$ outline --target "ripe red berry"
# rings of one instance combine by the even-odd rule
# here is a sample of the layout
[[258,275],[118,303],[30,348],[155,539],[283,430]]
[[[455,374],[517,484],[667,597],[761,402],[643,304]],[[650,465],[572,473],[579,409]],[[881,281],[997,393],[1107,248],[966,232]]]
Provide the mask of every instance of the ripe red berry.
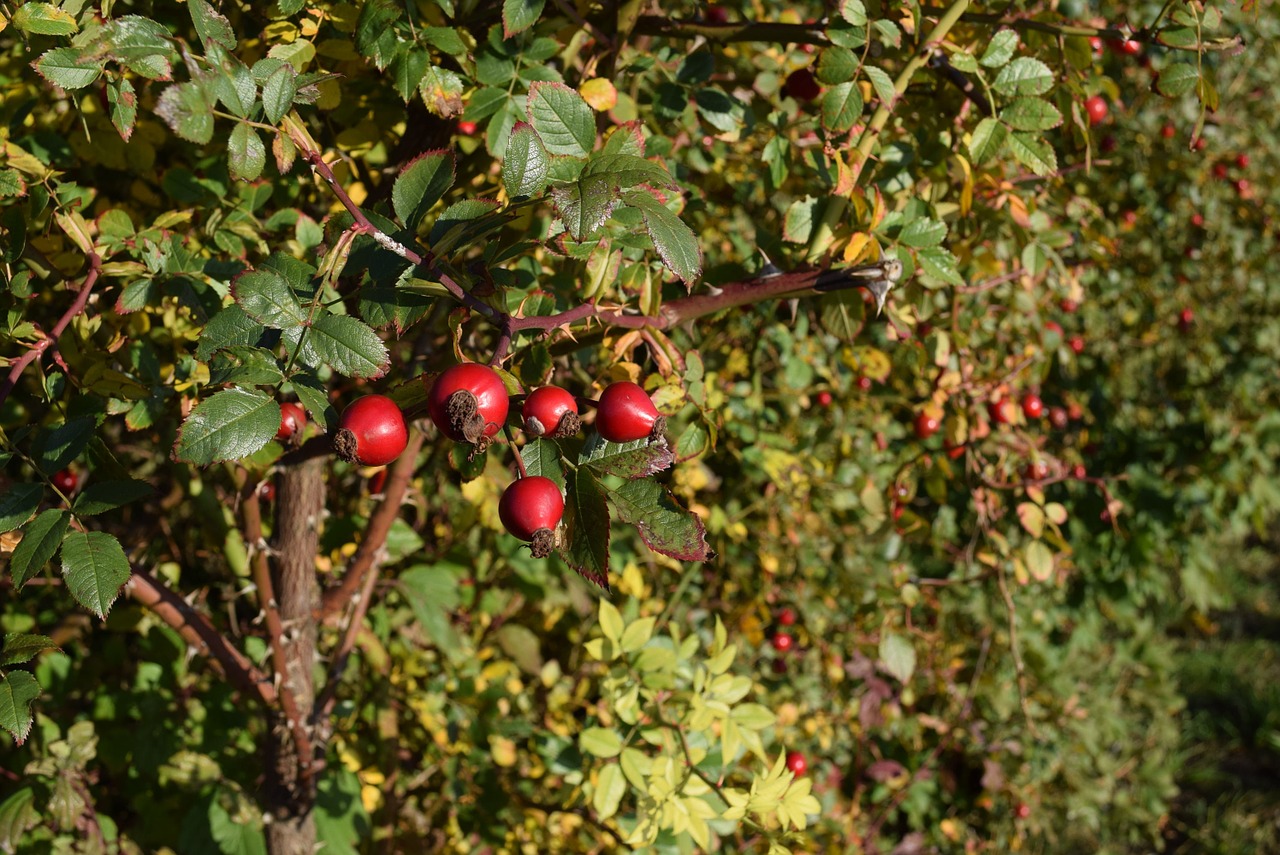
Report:
[[1138,218],[1137,212],[1133,210],[1127,210],[1122,213],[1122,220],[1125,225],[1132,228],[1136,223]]
[[1087,472],[1086,467],[1082,464],[1076,464],[1071,471],[1072,477],[1078,480],[1086,478]]
[[1027,481],[1042,481],[1049,477],[1050,472],[1048,462],[1041,460],[1036,460],[1029,464],[1024,471],[1024,476]]
[[307,417],[305,409],[299,404],[295,402],[285,402],[280,405],[281,413],[281,424],[276,435],[276,440],[286,442],[298,436],[305,426]]
[[79,478],[75,471],[69,468],[65,468],[52,475],[50,480],[55,487],[63,494],[69,496],[75,492],[79,483]]
[[1179,330],[1184,333],[1188,332],[1191,328],[1194,322],[1194,311],[1189,307],[1185,307],[1179,312],[1178,323]]
[[460,135],[467,136],[471,136],[475,134],[477,130],[477,124],[472,121],[466,121],[465,120],[457,122],[457,131]]
[[613,442],[629,442],[652,437],[660,433],[665,422],[642,387],[630,381],[620,381],[612,384],[605,389],[597,403],[596,429],[604,439]]
[[1085,339],[1081,336],[1077,335],[1068,340],[1068,345],[1073,352],[1077,355],[1082,354],[1085,348]]
[[448,368],[437,377],[428,396],[428,410],[431,418],[444,435],[455,441],[468,442],[484,448],[506,422],[509,406],[507,391],[502,379],[494,369],[480,363],[462,363]]
[[1197,212],[1191,216],[1190,221],[1193,227],[1200,228],[1204,226],[1204,219],[1203,215]]
[[531,542],[534,557],[545,557],[551,554],[555,545],[555,531],[564,513],[564,498],[555,482],[545,476],[527,476],[517,480],[507,487],[499,501],[499,517],[509,533],[523,541]]
[[948,440],[944,440],[944,448],[949,458],[954,460],[962,456],[965,451],[965,445],[957,445]]
[[[1078,310],[1079,304],[1075,300],[1068,298],[1064,298],[1059,303],[1059,307],[1064,313],[1073,314]],[[1060,327],[1057,328],[1061,331]]]
[[796,776],[804,775],[807,771],[808,767],[807,760],[803,754],[797,751],[790,751],[786,754],[785,765]]
[[1227,179],[1229,172],[1228,166],[1225,162],[1219,161],[1213,165],[1212,172],[1214,177],[1218,179]]
[[1241,153],[1236,156],[1235,161],[1236,165],[1241,169],[1247,169],[1249,162],[1249,156],[1245,153]]
[[940,427],[940,421],[938,417],[927,410],[922,410],[916,417],[914,423],[914,431],[917,438],[921,440],[927,439],[937,432]]
[[1010,424],[1015,420],[1016,406],[1012,400],[1008,399],[997,399],[989,404],[988,411],[993,422],[1000,424]]
[[1116,52],[1123,55],[1136,56],[1142,53],[1142,47],[1141,43],[1133,39],[1128,39],[1121,41],[1112,41],[1109,43],[1112,49]]
[[1037,419],[1041,417],[1044,410],[1043,403],[1040,397],[1033,393],[1027,393],[1022,399],[1022,408],[1025,416],[1029,419]]
[[1251,188],[1250,182],[1246,179],[1239,179],[1234,184],[1238,194],[1242,197],[1246,197],[1249,195]]
[[807,67],[792,72],[788,75],[785,85],[786,94],[800,102],[811,102],[821,94],[821,88],[813,74]]
[[343,460],[369,466],[384,465],[393,461],[404,451],[408,440],[407,428],[401,410],[390,397],[374,394],[357,399],[344,410],[339,421],[339,428],[334,443],[336,452]]
[[1057,430],[1065,430],[1069,422],[1067,411],[1061,407],[1052,407],[1049,412],[1049,420],[1052,427]]
[[1085,108],[1089,121],[1090,125],[1097,125],[1103,122],[1107,118],[1109,111],[1109,106],[1105,98],[1099,95],[1095,95],[1088,98],[1085,102]]
[[1198,137],[1192,142],[1191,146],[1194,151],[1203,151],[1207,145],[1207,141],[1202,137]]
[[261,500],[268,502],[274,501],[276,494],[276,488],[273,481],[268,480],[260,483],[258,489],[258,494]]
[[1171,123],[1167,123],[1161,127],[1161,136],[1166,139],[1170,139],[1174,137],[1176,133],[1176,127]]
[[777,623],[783,626],[792,626],[797,623],[798,617],[795,609],[789,606],[785,606],[778,610],[776,617]]
[[826,390],[822,390],[817,393],[816,400],[819,405],[824,408],[830,407],[832,405],[833,399],[832,393]]
[[1029,817],[1031,813],[1031,810],[1030,806],[1024,803],[1019,803],[1014,810],[1018,819],[1025,819]]
[[794,645],[794,639],[789,633],[778,632],[771,637],[770,642],[774,649],[780,653],[786,653],[793,649]]
[[872,381],[870,377],[863,375],[858,378],[857,383],[858,388],[862,391],[870,391],[872,387]]
[[724,24],[728,22],[728,11],[725,7],[717,5],[711,5],[706,8],[704,12],[704,19],[707,24]]
[[573,396],[566,390],[553,386],[546,386],[536,389],[527,396],[522,408],[522,415],[525,431],[536,436],[567,437],[578,433],[581,426],[578,416],[578,406]]
[[1103,40],[1097,36],[1093,36],[1088,39],[1095,56],[1100,56],[1103,51]]

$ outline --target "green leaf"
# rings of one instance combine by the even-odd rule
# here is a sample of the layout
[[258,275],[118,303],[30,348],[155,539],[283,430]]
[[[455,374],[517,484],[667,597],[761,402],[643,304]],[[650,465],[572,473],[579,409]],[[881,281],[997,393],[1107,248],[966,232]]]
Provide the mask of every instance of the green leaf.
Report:
[[931,247],[918,250],[915,256],[923,272],[929,276],[951,284],[961,286],[965,285],[965,281],[958,271],[958,263],[955,257],[949,250],[939,247]]
[[846,133],[861,117],[864,107],[863,97],[856,81],[846,81],[833,86],[824,93],[821,105],[822,122],[824,127],[835,133]]
[[866,10],[862,0],[841,0],[839,8],[841,17],[847,22],[854,26],[865,26],[868,20]]
[[296,92],[296,73],[292,66],[283,63],[267,77],[262,86],[262,100],[265,116],[270,124],[278,124],[292,106]]
[[253,345],[257,343],[267,328],[251,317],[237,304],[231,304],[223,307],[209,322],[200,333],[200,341],[196,351],[196,359],[207,362],[212,354],[220,349],[237,345]]
[[102,481],[91,484],[75,499],[72,510],[78,516],[90,516],[109,511],[142,499],[154,493],[154,488],[144,481],[130,479]]
[[1057,169],[1056,153],[1048,142],[1032,135],[1020,133],[1011,133],[1008,137],[1008,143],[1011,151],[1017,160],[1037,175],[1043,177],[1053,174]]
[[391,69],[391,77],[395,87],[401,98],[407,104],[420,87],[427,68],[430,64],[430,56],[426,51],[410,50],[396,60]]
[[705,528],[700,518],[680,505],[665,487],[651,479],[641,479],[627,482],[617,489],[609,491],[609,497],[621,521],[636,526],[642,539],[653,551],[679,560],[692,561],[706,561],[711,555],[705,539]]
[[427,152],[411,161],[398,175],[392,190],[393,208],[397,216],[411,231],[415,230],[425,215],[442,197],[455,181],[455,165],[454,156],[450,151],[437,150]]
[[24,787],[14,792],[0,804],[0,851],[8,853],[16,852],[26,831],[36,826],[39,822],[39,813],[35,805],[35,796],[32,788]]
[[514,126],[508,139],[501,172],[502,182],[509,196],[513,198],[536,196],[546,189],[548,182],[549,159],[546,151],[532,126],[524,122],[519,122]]
[[594,113],[579,93],[562,83],[539,81],[530,86],[527,107],[528,121],[537,132],[548,152],[553,155],[564,155],[584,157],[593,150],[596,138]]
[[[499,212],[499,205],[496,201],[481,199],[463,199],[448,206],[440,215],[432,226],[429,236],[429,240],[437,254],[446,253],[501,226],[510,212]],[[495,212],[500,213],[498,217],[492,216]]]
[[904,684],[908,682],[913,674],[916,666],[916,652],[910,640],[903,636],[892,632],[886,631],[882,633],[879,645],[879,658],[886,671]]
[[220,14],[205,0],[188,0],[191,17],[197,33],[207,52],[211,45],[217,44],[228,50],[234,50],[236,43],[235,34],[227,18]]
[[947,235],[947,227],[944,223],[926,217],[922,217],[908,223],[902,228],[897,237],[898,243],[915,248],[930,247],[940,245]]
[[36,483],[11,484],[0,498],[0,533],[12,531],[27,521],[36,512],[43,494],[43,485]]
[[428,26],[419,28],[418,34],[422,39],[433,47],[449,55],[461,57],[466,56],[469,51],[467,44],[461,36],[457,28],[451,27]]
[[804,244],[808,242],[820,208],[824,206],[824,201],[812,196],[805,196],[804,198],[795,200],[788,208],[784,217],[783,228],[783,239],[788,242]]
[[892,106],[898,97],[891,77],[884,71],[876,66],[864,66],[864,72],[870,80],[881,102],[887,106]]
[[431,640],[447,655],[462,648],[457,631],[453,626],[450,612],[460,604],[458,574],[450,571],[448,567],[419,565],[410,568],[399,575],[398,584],[416,619]]
[[[11,672],[0,680],[0,726],[11,733],[18,745],[23,744],[28,736],[32,721],[31,705],[41,693],[40,685],[30,673],[21,670]],[[9,801],[6,801],[4,807],[9,808]]]
[[[304,326],[307,321],[307,314],[287,281],[277,272],[268,269],[247,270],[232,281],[231,290],[237,304],[248,318],[267,327],[286,330]],[[234,318],[228,321],[235,322]]]
[[1177,97],[1185,94],[1195,88],[1200,79],[1200,74],[1196,67],[1190,63],[1174,62],[1160,71],[1157,79],[1156,86],[1159,92],[1166,97]]
[[112,123],[125,141],[129,140],[135,127],[137,115],[137,96],[133,84],[127,79],[123,79],[117,82],[110,83],[107,88],[108,102],[110,106]]
[[611,758],[617,756],[622,750],[623,745],[621,737],[613,730],[600,727],[592,727],[584,730],[579,736],[579,747],[585,753],[600,758]]
[[971,54],[962,50],[958,50],[948,55],[948,59],[953,67],[959,71],[969,74],[974,74],[979,72],[979,66],[976,58]]
[[660,439],[651,443],[646,439],[625,443],[609,442],[593,432],[584,444],[579,456],[578,465],[590,469],[597,474],[607,474],[629,479],[649,477],[667,469],[675,463],[674,456],[665,439]]
[[40,652],[58,647],[53,640],[47,636],[35,634],[15,633],[5,634],[3,646],[0,646],[0,666],[6,667],[27,662],[34,658]]
[[16,28],[29,35],[65,36],[76,33],[79,28],[73,16],[50,3],[40,2],[26,2],[18,7],[13,14],[11,21]]
[[504,32],[504,38],[509,38],[531,27],[538,19],[544,10],[545,0],[503,0],[502,9],[502,16]]
[[16,546],[9,562],[10,571],[15,587],[19,589],[38,573],[56,553],[70,522],[70,516],[65,510],[50,509],[43,512],[23,528],[23,538]]
[[463,111],[462,94],[466,84],[462,77],[452,70],[430,64],[426,69],[419,84],[419,91],[423,101],[428,110],[439,116],[447,118],[459,115]]
[[210,359],[209,386],[232,385],[252,386],[257,385],[279,385],[284,378],[274,353],[266,348],[243,346],[234,346],[221,350]]
[[824,329],[843,341],[852,341],[859,335],[865,324],[866,316],[866,303],[863,297],[862,289],[846,289],[823,295],[820,300],[821,322]]
[[615,183],[606,175],[584,177],[576,182],[561,185],[551,188],[553,200],[567,231],[576,240],[585,240],[596,232],[607,220],[618,202],[618,193]]
[[53,84],[69,90],[79,89],[88,86],[98,79],[103,70],[104,66],[101,62],[84,56],[77,49],[66,47],[47,50],[35,64],[36,71],[48,81]]
[[1007,134],[1007,129],[996,118],[983,118],[972,133],[969,144],[970,156],[975,164],[981,164],[988,160],[996,154],[1004,144]]
[[566,505],[563,520],[564,530],[559,552],[564,561],[583,577],[607,591],[609,562],[609,513],[604,491],[591,472],[585,469],[566,471]]
[[129,563],[120,543],[114,535],[102,531],[84,532],[68,532],[63,540],[61,554],[62,572],[69,590],[77,601],[103,619],[131,574]]
[[616,188],[627,189],[642,184],[649,184],[657,187],[674,186],[673,178],[662,165],[633,154],[624,153],[600,152],[592,156],[580,173],[580,177],[604,176],[609,178]]
[[0,198],[7,197],[18,197],[26,195],[27,190],[25,181],[16,169],[0,169]]
[[393,328],[398,335],[426,316],[436,299],[431,295],[415,289],[417,285],[427,286],[433,284],[413,277],[411,268],[393,285],[370,284],[360,290],[359,315],[374,328]]
[[1010,29],[1004,29],[995,33],[979,61],[984,66],[991,68],[998,68],[1007,64],[1012,58],[1018,46],[1019,39],[1017,33]]
[[318,319],[309,329],[303,345],[303,354],[314,364],[319,363],[328,365],[346,376],[358,378],[376,378],[383,375],[390,363],[390,355],[385,345],[372,328],[356,318],[343,315],[328,314]]
[[212,139],[214,127],[213,114],[214,105],[204,87],[198,83],[189,82],[169,86],[161,95],[154,110],[179,137],[198,144],[206,144]]
[[1006,95],[1041,95],[1046,93],[1052,88],[1054,79],[1053,73],[1045,63],[1031,57],[1019,57],[1000,71],[992,85],[996,91]]
[[635,190],[624,193],[625,203],[642,211],[649,235],[665,265],[690,288],[702,272],[702,256],[697,239],[691,228],[654,196],[644,191]]
[[266,158],[266,147],[256,131],[248,123],[242,122],[237,124],[231,133],[228,144],[229,164],[232,177],[251,182],[260,176],[265,166]]
[[330,424],[336,420],[338,415],[329,398],[329,390],[313,375],[306,373],[293,374],[290,381],[295,393],[313,421],[323,429],[328,430]]
[[35,444],[36,458],[40,468],[45,473],[53,473],[65,467],[83,453],[92,438],[95,424],[93,418],[83,417],[72,419],[58,427],[39,435]]
[[280,426],[281,416],[279,405],[264,392],[233,388],[218,392],[195,407],[182,425],[173,453],[175,460],[206,466],[223,460],[242,459],[258,451],[274,437]]
[[1016,131],[1042,131],[1058,127],[1062,122],[1062,116],[1057,107],[1046,101],[1033,97],[1021,97],[1014,100],[1001,111],[999,118]]
[[396,25],[404,13],[403,5],[393,0],[370,0],[362,4],[356,26],[355,37],[356,48],[360,54],[372,60],[377,70],[382,71],[397,57],[397,51],[401,46]]
[[606,820],[616,814],[627,789],[626,780],[619,765],[615,764],[608,764],[601,769],[596,780],[592,803],[596,817],[600,820]]
[[1181,49],[1196,49],[1199,44],[1199,35],[1194,27],[1174,27],[1160,30],[1157,35],[1158,42],[1169,47]]
[[853,51],[843,47],[833,46],[823,49],[819,56],[816,68],[816,75],[818,80],[827,85],[834,85],[855,80],[859,66],[858,57]]
[[1053,552],[1043,541],[1034,540],[1027,543],[1024,549],[1024,558],[1028,571],[1035,580],[1043,582],[1049,580],[1053,573]]

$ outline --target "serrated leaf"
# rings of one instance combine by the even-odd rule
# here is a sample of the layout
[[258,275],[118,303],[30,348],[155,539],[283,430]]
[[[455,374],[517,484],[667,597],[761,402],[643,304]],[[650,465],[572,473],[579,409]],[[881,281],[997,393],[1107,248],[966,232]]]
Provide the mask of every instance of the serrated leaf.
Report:
[[79,50],[66,47],[48,50],[34,64],[37,72],[49,82],[68,90],[73,90],[85,87],[97,80],[105,67],[100,61],[83,56]]
[[68,589],[79,603],[101,618],[105,617],[131,574],[129,563],[121,545],[115,536],[102,531],[86,532],[68,532],[63,541],[61,553],[62,572]]
[[227,18],[220,14],[205,0],[188,0],[191,17],[197,33],[207,52],[211,45],[217,44],[228,50],[234,50],[236,43],[235,34]]
[[1037,175],[1043,177],[1053,174],[1057,169],[1056,153],[1048,142],[1040,138],[1027,134],[1014,132],[1008,135],[1008,145],[1016,160]]
[[1195,88],[1200,79],[1200,74],[1196,67],[1188,63],[1174,62],[1160,71],[1156,83],[1156,87],[1161,94],[1167,97],[1177,97],[1185,94]]
[[621,752],[623,744],[621,738],[616,731],[601,727],[592,727],[584,730],[579,737],[579,746],[582,751],[590,755],[601,758],[611,758],[616,756]]
[[592,804],[597,818],[601,820],[606,820],[616,814],[622,798],[626,792],[626,779],[620,766],[616,764],[608,764],[601,769],[597,778]]
[[137,115],[137,98],[136,91],[131,81],[126,78],[119,81],[110,83],[107,88],[108,102],[110,106],[112,123],[125,142],[129,140],[135,127]]
[[502,16],[504,32],[504,38],[510,38],[515,35],[526,30],[536,22],[543,12],[545,5],[545,0],[503,0],[502,9]]
[[200,341],[196,351],[196,359],[207,362],[212,354],[222,348],[238,345],[255,345],[267,328],[251,317],[237,304],[230,304],[222,308],[206,325],[200,335]]
[[130,479],[95,482],[84,489],[77,497],[73,505],[73,512],[79,516],[90,516],[116,509],[149,496],[154,492],[154,488],[144,481]]
[[1054,76],[1049,67],[1041,61],[1030,57],[1019,57],[1000,70],[992,86],[996,91],[1006,95],[1041,95],[1047,93],[1053,86]]
[[39,821],[39,814],[35,804],[34,790],[30,787],[24,787],[14,792],[0,804],[0,851],[14,853],[27,830],[36,826]]
[[177,135],[191,142],[204,145],[212,139],[214,127],[213,102],[202,85],[192,82],[171,85],[161,95],[154,110]]
[[28,662],[44,650],[53,649],[57,647],[52,638],[44,635],[20,633],[10,633],[5,635],[3,646],[0,646],[0,668]]
[[0,198],[25,196],[27,191],[26,183],[17,169],[0,169]]
[[877,66],[864,66],[864,72],[870,80],[880,101],[887,106],[892,106],[897,98],[896,90],[892,79],[888,74]]
[[588,468],[598,474],[608,474],[629,479],[649,477],[670,467],[674,462],[674,457],[664,438],[651,443],[646,439],[625,443],[615,443],[605,440],[597,433],[593,432],[584,444],[579,456],[578,465]]
[[860,88],[855,81],[851,80],[834,85],[824,93],[821,106],[822,123],[824,127],[835,133],[843,133],[851,129],[861,116],[865,105]]
[[596,232],[606,221],[618,203],[618,191],[613,181],[606,175],[586,176],[576,182],[553,187],[551,191],[554,203],[569,234],[576,240],[585,240]]
[[783,238],[786,242],[807,244],[820,207],[824,201],[810,195],[792,202],[785,213],[783,225]]
[[242,122],[237,124],[230,134],[228,144],[229,166],[232,177],[247,181],[253,181],[261,175],[266,163],[266,146],[255,130],[248,123]]
[[633,154],[625,153],[601,152],[592,156],[582,170],[579,177],[596,176],[603,176],[608,178],[614,186],[620,189],[628,189],[644,183],[655,187],[674,186],[673,178],[662,165]]
[[979,67],[977,59],[970,53],[961,50],[948,54],[948,59],[953,67],[959,71],[969,74],[979,73]]
[[30,35],[66,36],[76,33],[79,28],[73,16],[50,3],[40,2],[26,2],[19,6],[12,15],[11,22],[16,28]]
[[450,69],[430,64],[424,72],[419,83],[419,92],[425,105],[432,113],[445,118],[457,116],[463,111],[462,96],[465,86],[463,78]]
[[1012,58],[1018,46],[1019,39],[1017,33],[1010,29],[1003,29],[994,34],[985,51],[979,60],[981,65],[991,68],[997,68],[1006,65]]
[[842,341],[852,341],[859,335],[865,324],[866,314],[866,305],[861,289],[847,289],[823,295],[820,299],[820,316],[822,325],[825,330]]
[[912,678],[916,665],[916,653],[914,647],[909,639],[897,633],[886,631],[881,634],[878,653],[880,661],[887,672],[905,684]]
[[1001,111],[1000,119],[1016,131],[1042,131],[1058,127],[1062,122],[1063,117],[1057,107],[1050,103],[1041,99],[1032,97],[1021,97],[1014,100]]
[[1049,581],[1053,573],[1053,553],[1043,541],[1035,540],[1025,544],[1023,555],[1027,568],[1033,578],[1041,582]]
[[635,526],[644,542],[654,551],[679,560],[692,561],[705,561],[712,555],[705,539],[705,528],[700,518],[680,505],[665,487],[651,479],[640,479],[627,482],[617,489],[609,491],[609,497],[621,521]]
[[972,132],[969,144],[970,156],[975,164],[980,164],[988,160],[996,154],[1004,144],[1007,134],[1007,128],[996,119],[992,118],[983,118]]
[[176,460],[201,465],[207,465],[224,460],[242,459],[258,451],[274,437],[280,426],[281,414],[279,406],[266,392],[233,388],[218,392],[195,407],[181,427],[173,454]]
[[329,398],[329,390],[311,374],[294,374],[291,380],[293,390],[313,421],[322,429],[327,430],[337,417],[336,409]]
[[839,8],[841,17],[847,22],[854,26],[865,26],[868,20],[866,10],[862,0],[841,0]]
[[426,51],[410,50],[395,61],[391,68],[390,75],[393,83],[402,100],[407,104],[418,90],[423,80],[427,68],[430,64],[430,56]]
[[48,509],[23,527],[23,538],[14,549],[9,561],[9,567],[15,588],[20,588],[38,573],[55,556],[70,522],[70,515],[62,509]]
[[349,377],[373,379],[383,375],[390,363],[390,355],[385,345],[372,328],[356,318],[343,315],[328,314],[321,317],[309,328],[303,346],[303,352],[314,364],[319,363],[330,365],[335,370]]
[[532,126],[525,122],[518,122],[513,128],[508,139],[501,172],[502,182],[509,196],[515,198],[539,195],[548,185],[549,159],[546,151]]
[[578,92],[562,83],[538,81],[530,87],[527,105],[528,121],[537,132],[549,154],[584,157],[593,150],[595,142],[595,120],[593,111]]
[[936,246],[942,243],[947,234],[947,227],[943,222],[924,217],[912,221],[905,225],[899,233],[897,239],[900,244],[915,248],[920,248]]
[[36,483],[11,484],[2,496],[0,494],[0,534],[14,530],[31,518],[38,508],[43,492],[43,485]]
[[939,247],[931,247],[918,250],[916,254],[916,258],[922,270],[926,275],[954,285],[962,286],[966,284],[958,269],[958,262],[956,258],[949,250]]
[[[279,273],[269,269],[247,270],[232,281],[232,292],[237,304],[248,318],[267,327],[284,330],[300,328],[306,324],[307,314],[287,281]],[[215,319],[225,313],[225,308]]]
[[[17,744],[22,745],[28,736],[32,721],[31,706],[41,693],[40,685],[30,673],[21,670],[11,672],[0,680],[0,726],[12,734]],[[6,800],[5,807],[10,803]]]
[[637,190],[624,193],[625,203],[642,211],[649,235],[665,265],[690,288],[701,274],[702,256],[696,236],[688,225],[651,194]]
[[857,55],[846,47],[832,46],[822,50],[819,56],[816,68],[816,76],[819,81],[829,86],[852,81],[856,78],[859,62]]
[[442,197],[455,181],[454,155],[450,151],[436,150],[427,152],[411,161],[400,173],[395,182],[392,192],[393,210],[409,230],[415,230],[425,215]]
[[609,513],[604,491],[593,475],[584,469],[566,471],[566,503],[563,521],[563,536],[558,552],[568,565],[585,578],[607,591],[609,562]]
[[262,85],[262,100],[265,117],[270,124],[277,124],[291,108],[296,94],[296,72],[288,63],[283,63],[268,76]]
[[221,350],[212,357],[209,364],[209,386],[232,385],[251,386],[260,385],[278,385],[283,381],[284,377],[273,352],[264,348],[244,346],[234,346]]
[[99,39],[100,44],[104,45],[108,53],[122,62],[132,71],[153,80],[168,80],[172,71],[167,55],[173,50],[173,36],[163,24],[140,15],[127,15],[107,21],[103,26]]
[[51,473],[58,471],[80,456],[88,446],[93,434],[95,423],[92,418],[83,417],[72,419],[54,429],[46,431],[38,436],[35,444],[36,458],[42,472]]
[[1157,35],[1157,42],[1169,47],[1189,50],[1197,48],[1199,43],[1199,35],[1194,27],[1176,27],[1161,29]]

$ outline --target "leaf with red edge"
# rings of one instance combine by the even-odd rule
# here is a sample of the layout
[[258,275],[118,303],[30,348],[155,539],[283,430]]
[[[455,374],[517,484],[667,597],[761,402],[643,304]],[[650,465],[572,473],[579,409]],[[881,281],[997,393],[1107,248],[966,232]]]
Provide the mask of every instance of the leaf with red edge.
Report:
[[599,474],[609,474],[628,479],[646,478],[673,466],[674,456],[664,437],[652,442],[645,439],[624,443],[609,442],[596,433],[592,433],[580,452],[578,465],[586,467]]
[[588,470],[578,469],[566,472],[566,501],[563,522],[564,527],[559,552],[565,562],[587,580],[608,591],[609,547],[609,532],[610,518],[604,489]]
[[635,525],[645,543],[654,551],[679,560],[694,561],[708,560],[712,555],[705,538],[705,526],[697,515],[682,507],[665,487],[652,479],[633,480],[609,492],[609,497],[621,521]]

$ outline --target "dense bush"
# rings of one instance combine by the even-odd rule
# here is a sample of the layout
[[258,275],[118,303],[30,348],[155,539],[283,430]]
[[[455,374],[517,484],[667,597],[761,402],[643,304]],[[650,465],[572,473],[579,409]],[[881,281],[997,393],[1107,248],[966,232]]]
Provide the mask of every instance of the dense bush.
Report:
[[[68,3],[0,8],[0,299],[6,379],[0,388],[1,724],[14,744],[0,759],[0,851],[312,852],[547,850],[1143,851],[1193,840],[1196,818],[1225,810],[1215,778],[1187,776],[1182,745],[1202,737],[1274,753],[1277,729],[1261,688],[1229,737],[1215,730],[1203,648],[1243,584],[1221,551],[1266,534],[1280,504],[1280,322],[1276,244],[1273,4],[1221,9],[1197,3],[922,8],[910,3],[659,5],[447,0],[237,4]],[[548,476],[565,494],[562,524],[532,548],[504,531],[498,501],[514,478]],[[369,394],[390,395],[409,423],[405,450],[384,468],[339,415]],[[607,442],[592,428],[601,391],[617,380],[640,382],[656,407],[631,442]],[[484,416],[464,431],[471,402],[428,398],[438,372],[463,361],[495,367],[510,413],[474,385]],[[549,383],[573,392],[586,427],[557,438],[524,431],[523,397]],[[309,423],[286,430],[280,405],[297,402]],[[1272,841],[1237,814],[1242,840]]]

